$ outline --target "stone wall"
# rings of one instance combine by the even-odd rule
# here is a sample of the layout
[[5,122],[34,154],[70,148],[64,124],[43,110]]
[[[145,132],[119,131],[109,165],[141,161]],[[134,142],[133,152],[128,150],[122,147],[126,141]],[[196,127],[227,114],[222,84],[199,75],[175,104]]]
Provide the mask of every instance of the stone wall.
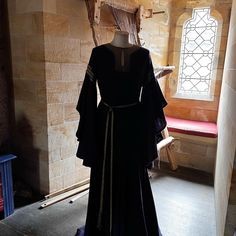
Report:
[[[171,151],[173,155],[176,159],[177,164],[180,166],[189,167],[187,168],[195,169],[210,173],[210,174],[214,175],[215,167],[216,154],[217,144],[217,138],[213,138],[197,136],[193,135],[184,134],[173,132],[169,134],[177,139],[172,147]],[[165,149],[161,149],[161,160],[167,162],[168,162],[167,154]]]
[[75,157],[76,150],[78,145],[75,135],[78,125],[79,115],[75,108],[77,103],[85,72],[91,51],[94,45],[85,2],[81,0],[57,0],[51,1],[51,5],[47,12],[43,12],[43,22],[45,57],[45,72],[46,82],[47,104],[48,140],[49,176],[49,190],[52,192],[65,188],[81,181],[89,177],[89,169],[82,166],[81,160]]
[[15,114],[16,128],[14,137],[17,159],[14,163],[17,164],[14,173],[18,172],[19,176],[36,189],[44,193],[49,192],[48,149],[47,122],[47,106],[46,85],[44,55],[43,17],[43,1],[12,0],[8,0],[9,19],[10,27],[10,34],[13,78]]
[[219,134],[217,156],[215,178],[215,194],[216,214],[217,236],[232,236],[236,226],[236,188],[235,184],[236,168],[235,158],[236,152],[236,111],[235,107],[236,99],[236,59],[235,55],[236,47],[236,1],[234,0],[233,3],[230,24],[228,43],[226,54],[225,68],[224,70],[222,88],[220,100],[218,124],[219,130]]
[[[89,177],[89,169],[82,166],[82,161],[74,156],[78,145],[75,135],[79,119],[79,115],[75,109],[89,58],[94,44],[85,1],[81,0],[8,0],[12,55],[13,79],[14,83],[16,122],[16,132],[15,141],[18,158],[16,165],[19,175],[33,187],[43,193],[50,193],[63,189]],[[141,34],[145,42],[144,46],[150,49],[152,53],[154,64],[166,65],[167,61],[169,26],[168,18],[170,6],[169,1],[149,1],[145,0],[131,1],[127,3],[136,5],[143,4],[145,8],[152,8],[156,11],[165,10],[165,14],[143,21]],[[110,42],[116,28],[114,20],[108,8],[104,6],[101,11],[101,22],[95,28],[100,44]],[[150,32],[153,26],[156,30]],[[155,41],[162,42],[155,45]],[[127,4],[126,0],[120,2]]]
[[[147,48],[150,50],[154,68],[155,66],[166,66],[168,63],[169,41],[170,29],[170,19],[172,7],[172,0],[158,0],[160,1],[154,0],[156,1],[146,1],[146,5],[144,5],[146,9],[151,8],[155,12],[165,11],[164,13],[158,14],[154,14],[152,18],[147,18],[142,21],[140,35],[142,46]],[[165,92],[166,77],[162,77],[162,78],[158,80],[162,90],[164,94]]]
[[[53,4],[50,11],[44,12],[43,17],[44,26],[45,64],[45,69],[47,93],[48,148],[49,164],[50,193],[69,186],[89,177],[89,169],[82,166],[81,160],[75,157],[77,142],[75,138],[75,132],[77,128],[79,116],[75,109],[87,65],[94,43],[88,17],[85,1],[81,0],[70,0],[66,1],[60,0],[56,0],[56,9]],[[144,20],[142,26],[142,36],[147,37],[145,46],[153,52],[153,59],[156,64],[166,64],[168,47],[168,22],[167,13],[165,15],[156,17],[149,20]],[[112,15],[107,6],[103,6],[101,10],[101,19],[100,24],[94,27],[98,40],[99,44],[110,42],[112,40],[116,26]],[[168,11],[169,4],[165,3],[152,4],[148,1],[138,1],[146,7],[144,8],[167,9]],[[156,26],[156,31],[150,32],[151,25]],[[164,43],[154,45],[159,39]],[[139,5],[134,1],[129,1],[130,3]]]
[[[171,11],[171,27],[169,43],[169,51],[168,64],[177,66],[176,68],[169,78],[166,87],[166,96],[169,105],[166,109],[166,115],[172,116],[178,118],[186,118],[191,120],[208,121],[216,122],[217,120],[218,107],[224,63],[225,53],[227,39],[231,2],[232,1],[212,0],[201,0],[197,1],[187,0],[180,1],[174,0],[172,4],[173,11]],[[211,7],[211,14],[219,23],[216,50],[214,62],[215,67],[213,72],[215,76],[213,81],[214,99],[213,101],[205,101],[186,99],[180,99],[174,97],[176,90],[178,77],[180,52],[182,32],[183,23],[192,16],[192,9],[196,7]]]

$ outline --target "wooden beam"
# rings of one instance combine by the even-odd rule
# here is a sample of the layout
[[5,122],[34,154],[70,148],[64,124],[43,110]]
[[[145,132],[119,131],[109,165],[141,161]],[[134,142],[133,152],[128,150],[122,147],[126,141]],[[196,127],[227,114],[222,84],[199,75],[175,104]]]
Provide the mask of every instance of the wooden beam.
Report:
[[90,179],[89,178],[85,179],[85,180],[70,186],[64,189],[57,191],[54,192],[45,196],[45,199],[48,199],[64,193],[74,189],[80,187],[89,183]]
[[67,198],[75,195],[84,191],[88,190],[89,188],[89,184],[85,184],[87,185],[84,185],[76,189],[74,189],[65,193],[60,194],[60,195],[53,198],[47,201],[40,206],[39,209],[43,209],[54,204],[63,200]]

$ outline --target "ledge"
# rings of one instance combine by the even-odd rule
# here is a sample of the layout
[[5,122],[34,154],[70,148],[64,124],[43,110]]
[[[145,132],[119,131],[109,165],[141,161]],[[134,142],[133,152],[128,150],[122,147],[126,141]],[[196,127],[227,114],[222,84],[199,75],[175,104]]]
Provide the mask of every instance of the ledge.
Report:
[[199,121],[195,121],[170,117],[166,117],[168,130],[169,132],[173,132],[185,134],[198,136],[205,137],[213,138],[217,138],[218,135],[217,124],[212,122]]

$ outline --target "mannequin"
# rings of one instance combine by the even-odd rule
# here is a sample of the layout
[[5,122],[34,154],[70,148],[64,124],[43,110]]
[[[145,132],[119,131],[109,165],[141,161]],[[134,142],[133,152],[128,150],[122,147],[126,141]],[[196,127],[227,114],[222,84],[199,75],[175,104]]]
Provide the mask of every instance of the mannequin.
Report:
[[[153,196],[148,176],[147,167],[157,157],[156,140],[166,125],[163,109],[167,104],[159,86],[155,79],[151,61],[148,50],[129,42],[129,32],[116,31],[113,39],[110,43],[98,46],[93,49],[86,72],[78,103],[76,108],[80,115],[80,121],[76,136],[79,142],[76,156],[83,160],[83,165],[91,167],[89,198],[85,228],[78,229],[77,236],[132,235],[150,235],[161,236],[158,224]],[[101,99],[97,106],[97,88],[98,86]]]
[[116,31],[114,35],[114,37],[111,43],[111,45],[115,46],[116,47],[124,48],[128,48],[133,46],[134,45],[129,42],[129,33],[125,31]]

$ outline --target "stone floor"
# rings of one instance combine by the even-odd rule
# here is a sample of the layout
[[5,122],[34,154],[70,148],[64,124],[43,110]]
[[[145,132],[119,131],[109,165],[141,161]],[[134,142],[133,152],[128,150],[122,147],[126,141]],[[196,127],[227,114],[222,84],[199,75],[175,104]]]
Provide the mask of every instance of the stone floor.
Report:
[[[213,190],[211,177],[203,173],[182,168],[175,172],[171,172],[163,167],[157,174],[154,174],[151,180],[160,227],[164,236],[215,236],[214,190]],[[43,202],[37,202],[33,204],[17,209],[13,215],[4,220],[0,221],[0,236],[73,236],[79,226],[83,225],[85,220],[87,200],[87,196],[84,196],[72,204],[70,204],[68,199],[41,210],[38,208]]]

